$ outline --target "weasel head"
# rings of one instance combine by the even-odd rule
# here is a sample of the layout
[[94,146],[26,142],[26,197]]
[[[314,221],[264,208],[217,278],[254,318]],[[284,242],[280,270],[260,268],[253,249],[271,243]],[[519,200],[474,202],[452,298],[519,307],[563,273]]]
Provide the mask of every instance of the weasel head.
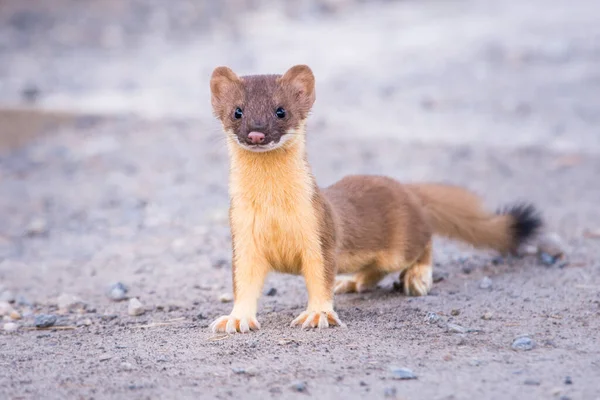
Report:
[[244,149],[253,152],[266,152],[287,146],[304,134],[304,123],[315,100],[315,80],[311,69],[305,65],[296,65],[288,70],[284,75],[259,75],[238,77],[232,70],[226,67],[217,67],[213,72],[210,83],[213,112],[221,122],[230,140]]

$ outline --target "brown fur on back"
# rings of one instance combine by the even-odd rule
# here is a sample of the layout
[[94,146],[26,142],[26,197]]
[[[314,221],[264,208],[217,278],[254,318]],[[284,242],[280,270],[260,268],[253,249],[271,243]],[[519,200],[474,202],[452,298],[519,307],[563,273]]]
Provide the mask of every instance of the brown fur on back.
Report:
[[383,268],[396,269],[410,264],[420,256],[431,237],[432,232],[429,226],[415,196],[409,192],[398,182],[390,178],[377,176],[348,176],[331,186],[323,190],[323,194],[331,204],[337,222],[338,242],[338,252],[341,259],[337,267],[343,272],[354,271],[366,264],[375,262]]

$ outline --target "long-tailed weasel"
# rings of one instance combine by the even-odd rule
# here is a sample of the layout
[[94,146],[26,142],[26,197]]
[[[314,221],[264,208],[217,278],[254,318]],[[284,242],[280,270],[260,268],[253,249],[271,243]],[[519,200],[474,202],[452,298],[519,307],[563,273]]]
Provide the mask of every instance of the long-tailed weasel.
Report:
[[[388,273],[398,272],[406,295],[425,296],[432,286],[432,233],[468,242],[476,247],[490,248],[504,253],[513,251],[540,228],[541,220],[533,206],[526,203],[512,206],[497,214],[485,212],[478,197],[463,188],[433,184],[402,184],[384,176],[349,176],[325,189],[318,189],[307,160],[305,146],[305,123],[315,99],[315,79],[309,66],[298,65],[291,68],[283,75],[238,76],[228,67],[216,67],[210,81],[212,107],[226,134],[230,161],[230,221],[233,244],[232,272],[235,304],[230,315],[220,317],[210,325],[214,332],[245,332],[261,328],[257,318],[257,304],[265,278],[270,271],[304,275],[308,292],[308,307],[290,324],[310,328],[343,325],[333,307],[333,293],[363,292],[372,288]],[[353,279],[335,282],[336,273],[353,273]]]

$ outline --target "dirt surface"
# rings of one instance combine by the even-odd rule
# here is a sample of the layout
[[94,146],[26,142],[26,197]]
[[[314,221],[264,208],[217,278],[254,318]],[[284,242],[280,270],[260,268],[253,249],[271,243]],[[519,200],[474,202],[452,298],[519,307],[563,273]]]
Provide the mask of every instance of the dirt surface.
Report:
[[[581,10],[566,2],[539,2],[506,2],[494,7],[482,1],[442,2],[306,2],[300,15],[265,11],[265,2],[250,2],[237,34],[223,31],[224,16],[194,23],[158,25],[151,36],[126,8],[95,13],[58,0],[55,9],[34,15],[62,34],[85,14],[97,15],[98,24],[82,23],[89,35],[70,42],[37,33],[19,13],[24,2],[1,1],[1,41],[0,102],[12,111],[0,112],[0,302],[8,300],[24,318],[0,325],[0,399],[109,398],[233,398],[562,399],[600,399],[600,348],[597,337],[600,327],[600,191],[599,76],[597,4]],[[301,277],[273,275],[267,280],[259,312],[262,331],[246,335],[212,335],[206,327],[215,318],[230,311],[231,305],[218,298],[231,292],[230,239],[227,223],[227,154],[217,122],[211,119],[205,83],[213,65],[225,63],[253,72],[275,72],[302,57],[314,62],[319,95],[309,127],[309,158],[319,184],[327,185],[350,173],[386,174],[404,181],[440,181],[465,185],[483,196],[491,208],[521,199],[535,202],[545,215],[546,231],[558,234],[565,257],[550,262],[537,255],[506,259],[438,239],[435,244],[437,280],[430,296],[410,299],[393,288],[394,276],[388,277],[376,292],[336,297],[336,309],[348,328],[304,332],[288,324],[305,307],[306,291]],[[299,46],[299,35],[331,29],[332,37],[357,39],[356,24],[364,14],[365,34],[361,43],[381,64],[353,64],[358,58],[341,39],[338,47],[320,43],[313,52]],[[109,285],[121,281],[146,309],[141,316],[128,316],[128,300],[116,302],[106,296]],[[134,26],[118,40],[94,42],[112,15],[116,25]],[[377,27],[396,21],[403,21],[397,44],[381,43]],[[279,15],[293,32],[287,39],[264,28]],[[53,328],[35,329],[35,319],[44,313],[58,316]],[[531,350],[513,350],[514,340],[525,337],[536,343]],[[395,380],[394,368],[410,368],[417,379]],[[261,50],[286,40],[291,48],[281,55]],[[174,56],[161,58],[150,73],[142,67],[162,53]],[[147,7],[159,13],[167,7],[157,0]],[[201,51],[206,56],[195,63],[185,63]],[[284,31],[280,21],[269,28],[275,33]],[[7,323],[16,323],[16,332],[4,330]],[[27,143],[15,136],[27,131]],[[226,55],[216,49],[227,42]],[[231,52],[240,41],[244,51]],[[125,77],[134,84],[119,87]]]

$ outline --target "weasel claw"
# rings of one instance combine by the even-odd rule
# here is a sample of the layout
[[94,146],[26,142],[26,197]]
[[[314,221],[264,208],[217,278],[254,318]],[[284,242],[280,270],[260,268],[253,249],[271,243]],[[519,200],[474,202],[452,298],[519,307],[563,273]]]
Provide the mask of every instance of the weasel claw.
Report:
[[237,318],[230,315],[225,315],[227,316],[222,316],[213,321],[210,326],[210,330],[214,333],[225,332],[231,334],[237,333],[238,332],[243,333],[247,333],[253,330],[260,330],[260,324],[255,317]]
[[344,323],[340,319],[336,312],[332,310],[330,311],[323,311],[319,312],[306,310],[291,322],[290,327],[299,326],[303,329],[317,328],[318,329],[326,328],[335,326],[346,327]]

